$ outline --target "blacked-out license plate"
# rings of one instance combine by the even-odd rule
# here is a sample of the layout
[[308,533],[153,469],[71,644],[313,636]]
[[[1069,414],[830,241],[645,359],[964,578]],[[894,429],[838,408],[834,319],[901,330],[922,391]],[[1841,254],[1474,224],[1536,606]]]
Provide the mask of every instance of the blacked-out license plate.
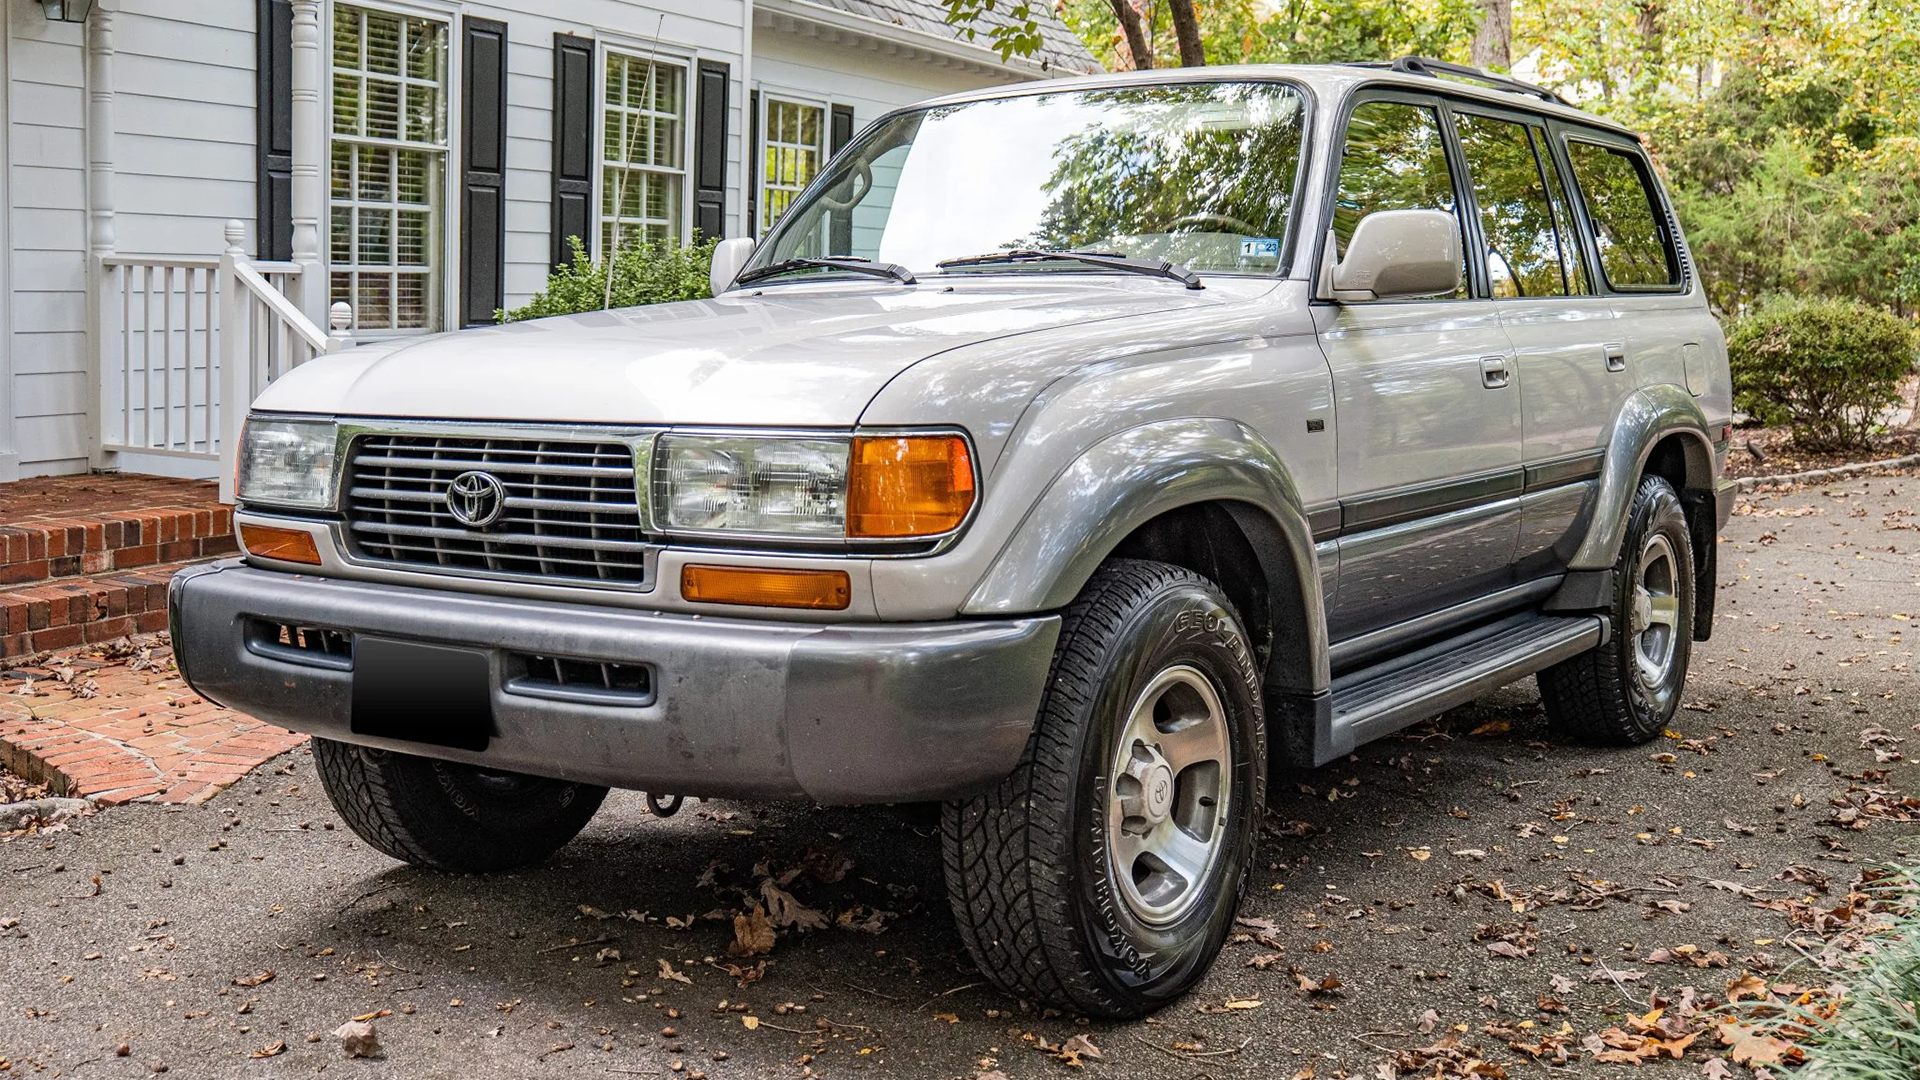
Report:
[[478,751],[486,748],[493,730],[489,655],[484,652],[358,635],[355,642],[350,727],[352,733]]

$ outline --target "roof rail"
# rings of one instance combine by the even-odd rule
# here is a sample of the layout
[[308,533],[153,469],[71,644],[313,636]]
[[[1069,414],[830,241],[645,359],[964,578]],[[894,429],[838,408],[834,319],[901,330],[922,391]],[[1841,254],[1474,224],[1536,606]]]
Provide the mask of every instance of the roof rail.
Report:
[[1483,69],[1420,56],[1404,56],[1389,62],[1356,62],[1348,66],[1389,69],[1398,72],[1437,78],[1444,75],[1481,84],[1496,89],[1523,94],[1561,105],[1572,105],[1566,99],[1554,92],[1538,85],[1487,71]]

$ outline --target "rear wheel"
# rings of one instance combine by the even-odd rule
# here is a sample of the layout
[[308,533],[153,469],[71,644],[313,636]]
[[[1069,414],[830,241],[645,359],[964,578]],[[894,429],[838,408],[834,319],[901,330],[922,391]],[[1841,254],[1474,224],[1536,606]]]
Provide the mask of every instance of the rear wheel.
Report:
[[1540,672],[1538,682],[1551,727],[1585,742],[1603,745],[1629,745],[1648,742],[1664,732],[1679,703],[1689,663],[1694,611],[1694,560],[1687,520],[1678,497],[1666,479],[1649,475],[1638,488],[1615,572],[1615,591],[1610,610],[1613,632],[1606,644]]
[[412,864],[445,871],[478,873],[511,869],[544,860],[571,840],[593,818],[608,788],[479,767],[317,738],[312,741],[316,767],[330,801],[354,833],[383,853]]
[[995,791],[944,808],[942,828],[948,890],[962,936],[981,971],[1011,995],[1103,1017],[1137,1017],[1172,1001],[1202,977],[1218,953],[1241,898],[1265,791],[1265,739],[1258,683],[1246,633],[1216,585],[1186,570],[1161,563],[1116,560],[1100,569],[1068,611],[1036,727],[1020,765]]

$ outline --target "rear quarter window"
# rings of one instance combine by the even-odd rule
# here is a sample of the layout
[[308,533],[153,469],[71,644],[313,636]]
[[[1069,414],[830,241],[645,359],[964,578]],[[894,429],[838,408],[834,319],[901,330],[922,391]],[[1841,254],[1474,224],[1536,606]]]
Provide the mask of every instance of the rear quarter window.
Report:
[[1594,230],[1602,273],[1608,284],[1617,289],[1674,288],[1682,284],[1678,257],[1651,186],[1651,179],[1644,161],[1630,151],[1572,139],[1566,145],[1574,177]]

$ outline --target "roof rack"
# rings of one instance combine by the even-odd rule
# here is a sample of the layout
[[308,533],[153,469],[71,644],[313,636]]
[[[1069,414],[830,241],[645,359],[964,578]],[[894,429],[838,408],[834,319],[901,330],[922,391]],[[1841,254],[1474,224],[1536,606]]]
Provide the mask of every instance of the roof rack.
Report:
[[1443,75],[1481,84],[1496,89],[1523,94],[1553,103],[1571,106],[1568,101],[1557,93],[1535,84],[1489,72],[1483,69],[1420,56],[1404,56],[1392,61],[1354,62],[1347,66],[1386,69],[1403,73],[1439,78]]

